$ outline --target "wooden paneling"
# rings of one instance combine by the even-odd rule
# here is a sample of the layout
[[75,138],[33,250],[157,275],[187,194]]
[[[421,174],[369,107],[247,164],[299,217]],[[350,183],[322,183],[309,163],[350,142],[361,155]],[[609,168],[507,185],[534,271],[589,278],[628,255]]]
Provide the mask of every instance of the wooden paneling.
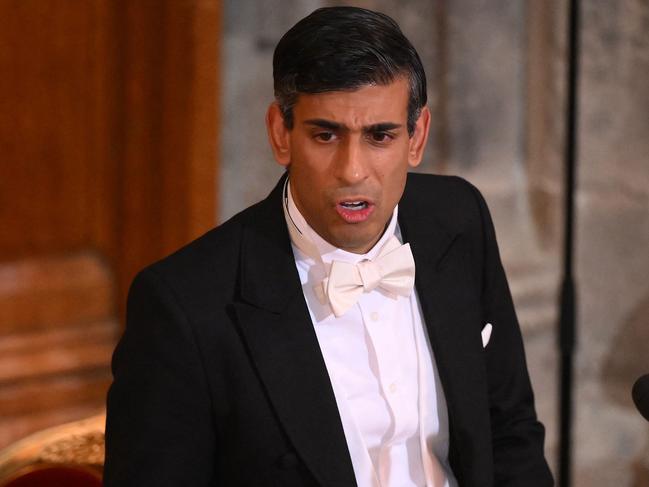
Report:
[[80,411],[93,412],[102,408],[110,378],[108,365],[119,327],[115,317],[114,290],[114,277],[103,260],[95,254],[82,253],[60,257],[36,257],[0,264],[0,446],[41,427],[76,419]]
[[60,328],[114,318],[115,314],[114,277],[109,268],[95,254],[81,253],[74,255],[39,257],[0,263],[0,329],[4,334],[15,333],[27,333],[54,327]]
[[137,269],[177,248],[216,224],[216,191],[220,4],[216,1],[102,0],[84,2],[25,0],[0,2],[0,122],[0,229],[0,262],[40,254],[48,255],[94,247],[117,269],[119,303],[123,301],[129,283]]
[[174,250],[216,224],[216,193],[220,3],[216,0],[0,0],[0,239],[0,447],[19,436],[39,428],[74,419],[102,408],[110,379],[109,358],[120,331],[128,285],[137,270]]
[[126,270],[120,283],[122,290],[132,278],[134,271],[150,260],[151,254],[164,255],[213,226],[216,219],[216,198],[217,106],[220,10],[218,2],[210,1],[182,2],[142,1],[124,2],[123,45],[127,46],[124,66],[125,88],[123,105],[128,109],[122,126],[124,130],[124,153],[121,225],[121,234],[129,239],[128,245],[122,245],[121,267]]
[[[87,186],[89,151],[88,139],[92,128],[92,110],[87,104],[93,83],[92,56],[92,42],[93,12],[87,8],[71,8],[70,2],[54,1],[48,2],[15,0],[2,2],[0,28],[0,151],[2,159],[0,166],[0,227],[2,231],[0,242],[0,259],[6,260],[19,256],[81,247],[88,241],[89,193]],[[64,7],[66,15],[59,15]]]
[[120,183],[122,159],[121,126],[125,117],[125,108],[122,102],[123,80],[121,54],[124,49],[119,35],[121,15],[113,0],[95,0],[86,4],[93,9],[94,16],[92,46],[93,51],[92,64],[93,75],[92,96],[84,101],[92,108],[91,131],[89,135],[91,142],[90,157],[93,169],[89,176],[88,185],[93,188],[89,202],[92,219],[87,222],[93,245],[111,267],[116,268],[119,251],[119,206],[117,202],[120,192]]

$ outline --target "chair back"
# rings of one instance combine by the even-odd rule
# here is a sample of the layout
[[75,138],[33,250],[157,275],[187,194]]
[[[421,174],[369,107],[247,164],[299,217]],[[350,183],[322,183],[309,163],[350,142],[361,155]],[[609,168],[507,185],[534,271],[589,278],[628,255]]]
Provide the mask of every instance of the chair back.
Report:
[[0,487],[101,487],[104,458],[104,436],[105,414],[100,414],[91,418],[66,424],[41,431],[24,438],[0,451]]

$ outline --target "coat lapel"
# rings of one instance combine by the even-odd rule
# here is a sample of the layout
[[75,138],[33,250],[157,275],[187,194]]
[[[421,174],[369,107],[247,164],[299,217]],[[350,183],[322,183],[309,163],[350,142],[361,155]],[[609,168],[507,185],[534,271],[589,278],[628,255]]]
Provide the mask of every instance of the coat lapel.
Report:
[[256,369],[280,420],[298,455],[322,486],[356,486],[353,470],[332,387],[303,295],[282,211],[283,178],[267,199],[256,207],[257,215],[244,227],[242,236],[240,298],[234,305],[239,327]]
[[447,402],[451,436],[450,457],[454,473],[460,482],[464,471],[471,471],[471,456],[479,455],[482,448],[490,454],[488,404],[486,374],[483,363],[480,333],[480,304],[471,291],[472,283],[469,273],[467,252],[462,234],[448,229],[433,216],[433,212],[423,210],[431,203],[420,199],[423,192],[408,191],[408,185],[399,206],[399,224],[404,240],[410,243],[416,266],[416,287],[429,337]]

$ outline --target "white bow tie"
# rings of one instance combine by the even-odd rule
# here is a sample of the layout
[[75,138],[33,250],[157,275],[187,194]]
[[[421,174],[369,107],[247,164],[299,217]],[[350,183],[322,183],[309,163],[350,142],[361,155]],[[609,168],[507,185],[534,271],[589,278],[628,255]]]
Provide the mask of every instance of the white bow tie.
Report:
[[[355,264],[334,260],[330,266],[329,275],[320,282],[314,288],[315,293],[323,304],[328,302],[335,316],[339,317],[355,304],[363,292],[370,292],[378,287],[393,295],[409,296],[414,286],[415,265],[409,243],[402,245],[396,236],[392,235],[383,246],[374,259],[362,261]],[[326,267],[318,249],[311,240],[301,233],[291,217],[288,207],[288,180],[284,189],[285,197],[283,208],[285,218],[292,243],[306,255]]]
[[375,259],[362,261],[356,264],[339,261],[333,261],[330,269],[329,276],[322,281],[322,290],[330,305],[335,316],[339,317],[355,304],[363,292],[369,292],[375,289],[380,288],[394,295],[409,296],[414,286],[415,265],[409,243],[402,245],[396,237],[392,236],[383,247]]

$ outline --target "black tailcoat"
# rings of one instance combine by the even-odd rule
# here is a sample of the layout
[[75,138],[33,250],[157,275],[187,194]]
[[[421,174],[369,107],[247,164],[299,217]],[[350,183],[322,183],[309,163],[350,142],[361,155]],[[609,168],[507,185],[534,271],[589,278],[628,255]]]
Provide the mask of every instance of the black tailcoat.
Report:
[[[348,487],[356,485],[336,402],[301,287],[282,210],[281,181],[267,199],[247,209],[169,257],[143,270],[133,282],[128,302],[126,331],[113,356],[114,382],[108,395],[105,479],[105,487],[152,486],[296,487],[301,486]],[[410,243],[416,264],[416,288],[448,405],[450,429],[450,463],[461,486],[550,486],[553,482],[543,455],[543,428],[536,418],[520,332],[499,255],[491,220],[483,198],[475,188],[459,178],[410,174],[399,207],[399,224],[404,240]],[[487,322],[493,325],[490,343],[483,349],[480,331]]]

